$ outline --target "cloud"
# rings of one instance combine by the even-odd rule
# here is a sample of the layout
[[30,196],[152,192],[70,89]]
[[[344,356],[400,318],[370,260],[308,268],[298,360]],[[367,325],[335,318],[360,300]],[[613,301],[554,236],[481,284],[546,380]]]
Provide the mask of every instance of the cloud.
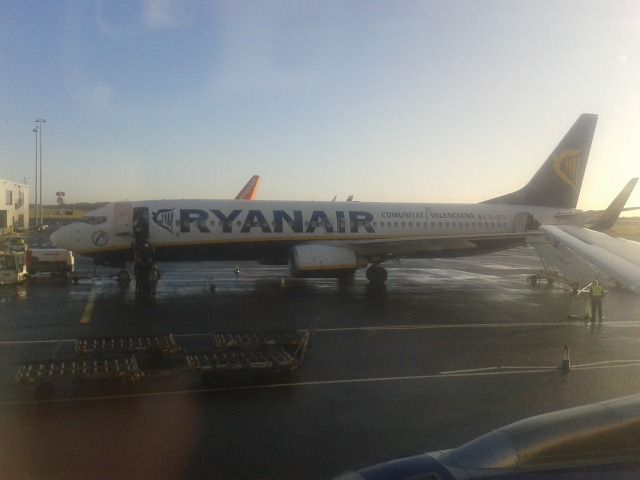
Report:
[[618,63],[622,64],[626,64],[628,62],[628,58],[626,55],[622,54],[618,54],[617,57],[617,59]]
[[195,9],[193,0],[99,0],[96,9],[96,19],[99,31],[105,36],[113,38],[128,38],[137,36],[153,30],[187,27],[191,24],[195,15]]
[[144,0],[143,11],[143,24],[147,30],[152,30],[168,28],[176,28],[188,26],[192,22],[193,14],[192,3],[187,0]]
[[113,88],[111,84],[105,83],[101,83],[97,85],[90,91],[87,102],[91,107],[99,109],[105,108],[109,106],[113,98]]
[[135,36],[142,32],[141,19],[141,1],[99,0],[96,7],[96,20],[98,28],[101,34],[111,38],[127,38]]

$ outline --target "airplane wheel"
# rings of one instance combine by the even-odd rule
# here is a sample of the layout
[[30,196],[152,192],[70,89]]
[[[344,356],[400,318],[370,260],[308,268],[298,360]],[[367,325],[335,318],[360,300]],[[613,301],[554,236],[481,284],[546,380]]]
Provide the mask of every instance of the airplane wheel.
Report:
[[367,278],[371,284],[381,285],[384,284],[387,279],[387,273],[386,269],[377,265],[373,265],[367,269],[366,274]]
[[123,270],[118,273],[117,281],[121,283],[126,283],[130,282],[130,275],[128,271],[124,270]]
[[527,278],[527,282],[529,285],[534,287],[537,286],[538,280],[538,279],[537,275],[532,275]]

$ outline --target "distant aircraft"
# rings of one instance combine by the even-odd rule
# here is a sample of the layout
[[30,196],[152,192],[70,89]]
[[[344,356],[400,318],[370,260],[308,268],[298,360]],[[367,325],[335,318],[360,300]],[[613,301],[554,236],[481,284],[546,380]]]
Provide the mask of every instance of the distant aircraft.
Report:
[[391,461],[338,476],[335,480],[522,480],[542,479],[549,480],[593,479],[628,480],[640,478],[640,394],[549,413],[528,418],[493,431],[454,449],[421,454]]
[[250,179],[240,191],[235,198],[237,200],[254,200],[256,196],[260,181],[260,175],[253,175]]
[[91,212],[87,221],[71,224],[56,231],[51,238],[56,245],[93,258],[97,263],[123,267],[132,258],[133,226],[139,219],[149,219],[144,235],[154,248],[156,261],[239,260],[255,260],[264,264],[289,264],[291,275],[299,277],[338,277],[351,275],[358,269],[367,267],[367,277],[373,284],[383,284],[388,276],[381,263],[392,258],[425,258],[466,256],[510,248],[525,243],[527,231],[541,224],[557,224],[561,216],[575,211],[597,120],[596,114],[582,114],[528,183],[518,191],[477,204],[440,204],[344,202],[209,200],[162,200],[114,203]]
[[582,225],[597,231],[606,231],[613,228],[621,213],[626,211],[639,210],[640,207],[625,207],[627,201],[637,184],[638,178],[632,178],[620,192],[606,210],[592,210],[584,212],[578,211],[569,213],[560,217],[562,220],[566,219],[568,223]]

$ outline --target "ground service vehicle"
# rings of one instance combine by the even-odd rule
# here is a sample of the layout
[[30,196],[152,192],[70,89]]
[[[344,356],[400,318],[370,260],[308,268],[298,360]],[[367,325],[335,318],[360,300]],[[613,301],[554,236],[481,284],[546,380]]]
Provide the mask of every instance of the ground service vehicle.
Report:
[[0,252],[0,285],[6,285],[20,283],[26,279],[27,273],[25,262],[25,258],[23,253],[5,252]]
[[74,272],[75,266],[75,260],[72,252],[66,249],[54,248],[49,249],[28,249],[26,253],[26,263],[29,274],[43,273],[47,273],[67,275]]

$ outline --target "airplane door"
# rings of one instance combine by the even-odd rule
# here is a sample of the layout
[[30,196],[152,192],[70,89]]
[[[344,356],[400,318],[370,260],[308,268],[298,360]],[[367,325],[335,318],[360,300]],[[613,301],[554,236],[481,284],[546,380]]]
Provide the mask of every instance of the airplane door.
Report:
[[148,240],[149,234],[149,213],[147,207],[134,207],[133,210],[133,230],[135,239],[137,244],[141,244]]
[[529,219],[530,215],[528,212],[520,212],[515,214],[514,219],[513,233],[521,233],[526,231],[529,223]]
[[133,209],[132,204],[125,202],[114,203],[113,218],[114,231],[116,235],[131,235],[133,228]]

